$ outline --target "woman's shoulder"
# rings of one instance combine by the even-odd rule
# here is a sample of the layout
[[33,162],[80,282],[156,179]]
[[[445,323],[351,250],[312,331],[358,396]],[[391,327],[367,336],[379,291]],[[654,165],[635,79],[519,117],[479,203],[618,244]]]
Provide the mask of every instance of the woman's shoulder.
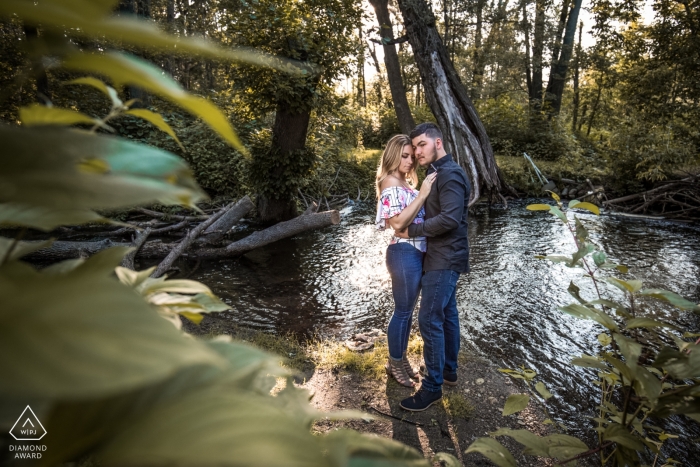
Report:
[[402,186],[399,180],[394,179],[396,178],[391,177],[387,177],[381,182],[380,187],[380,188],[382,192],[385,190],[395,188],[399,188]]

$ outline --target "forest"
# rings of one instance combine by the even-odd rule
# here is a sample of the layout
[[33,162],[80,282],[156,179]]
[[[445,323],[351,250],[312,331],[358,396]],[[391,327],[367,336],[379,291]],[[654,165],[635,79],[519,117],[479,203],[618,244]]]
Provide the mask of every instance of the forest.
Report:
[[[570,465],[655,466],[694,465],[700,433],[700,261],[697,231],[700,212],[700,0],[211,0],[1,0],[0,17],[0,465],[120,465],[347,466]],[[443,130],[445,146],[470,181],[469,232],[474,271],[454,287],[463,317],[459,383],[431,412],[407,415],[395,406],[406,390],[388,376],[385,328],[392,290],[376,228],[377,167],[388,140],[424,122],[434,122]],[[423,341],[416,333],[408,342],[408,365],[422,361]],[[36,438],[18,429],[31,422]]]

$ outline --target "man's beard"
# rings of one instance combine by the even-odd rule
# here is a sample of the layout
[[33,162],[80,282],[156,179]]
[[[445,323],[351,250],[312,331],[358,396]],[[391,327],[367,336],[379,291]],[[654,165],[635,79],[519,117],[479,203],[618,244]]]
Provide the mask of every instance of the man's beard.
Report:
[[431,160],[431,163],[436,161],[438,157],[438,155],[436,147],[433,147],[433,152]]

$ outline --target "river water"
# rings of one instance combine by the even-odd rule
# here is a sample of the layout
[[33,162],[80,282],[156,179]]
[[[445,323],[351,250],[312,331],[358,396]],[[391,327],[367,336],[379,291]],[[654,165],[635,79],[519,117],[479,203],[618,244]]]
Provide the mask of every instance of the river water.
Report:
[[[460,277],[457,293],[462,335],[468,350],[481,353],[501,366],[533,368],[554,395],[552,412],[575,433],[589,425],[584,415],[594,415],[597,396],[588,382],[594,373],[570,365],[571,357],[598,352],[597,335],[603,329],[591,321],[582,321],[557,311],[557,307],[575,302],[566,289],[572,280],[581,288],[584,298],[595,298],[590,281],[582,276],[582,271],[536,259],[534,255],[570,253],[574,250],[571,234],[550,213],[526,211],[526,201],[517,201],[507,209],[479,207],[470,218],[471,273]],[[377,231],[374,226],[375,206],[366,202],[343,208],[341,224],[285,240],[251,252],[239,259],[205,264],[191,277],[208,285],[234,309],[223,315],[241,325],[270,331],[343,338],[354,332],[386,327],[393,310],[390,279],[383,261],[390,234]],[[631,267],[628,277],[643,280],[645,287],[665,288],[700,303],[700,226],[606,215],[578,214],[588,228],[592,240],[606,251],[611,259]],[[690,332],[700,331],[700,316],[651,303],[644,304],[655,316],[673,321]],[[700,438],[700,426],[673,419],[666,428],[670,432],[684,432],[686,438]],[[692,449],[700,453],[696,443],[679,441],[668,451],[677,459],[693,459]],[[604,287],[604,295],[614,299],[623,299],[617,289]]]

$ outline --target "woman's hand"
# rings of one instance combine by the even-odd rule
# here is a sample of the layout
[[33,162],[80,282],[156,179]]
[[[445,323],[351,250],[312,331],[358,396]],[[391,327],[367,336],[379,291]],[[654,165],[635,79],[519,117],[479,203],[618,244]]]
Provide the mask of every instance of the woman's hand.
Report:
[[437,176],[437,172],[434,172],[426,176],[426,177],[422,183],[420,190],[419,195],[423,200],[427,199],[433,185],[433,183]]

